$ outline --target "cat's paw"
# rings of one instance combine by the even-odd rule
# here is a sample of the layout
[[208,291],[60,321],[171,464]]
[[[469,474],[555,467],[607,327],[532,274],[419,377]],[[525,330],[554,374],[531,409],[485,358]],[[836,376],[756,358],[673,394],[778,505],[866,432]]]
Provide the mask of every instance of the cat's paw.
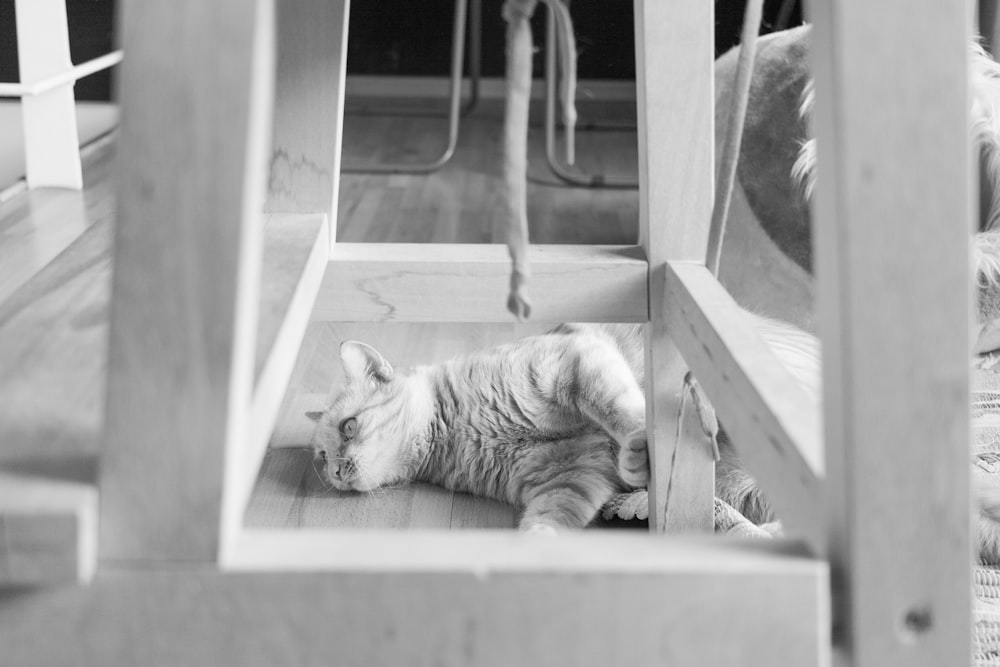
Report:
[[631,436],[622,444],[619,455],[619,474],[624,482],[634,488],[642,488],[648,485],[650,474],[647,440],[645,432],[641,432]]
[[758,526],[773,538],[780,538],[784,536],[783,524],[779,521],[772,521]]
[[527,522],[521,524],[520,529],[522,533],[531,535],[554,536],[558,534],[558,530],[550,524],[538,522]]

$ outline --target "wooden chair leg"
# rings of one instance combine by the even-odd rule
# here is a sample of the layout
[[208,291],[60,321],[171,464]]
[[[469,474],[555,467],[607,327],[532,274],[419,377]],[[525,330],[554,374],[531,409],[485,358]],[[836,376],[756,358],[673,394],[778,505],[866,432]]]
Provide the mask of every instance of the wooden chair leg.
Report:
[[[676,441],[679,396],[686,368],[665,327],[665,284],[667,260],[705,261],[712,204],[714,171],[713,6],[696,0],[678,3],[635,0],[640,192],[640,241],[649,262],[649,317],[646,364],[648,438],[652,478],[649,489],[650,528],[657,531],[711,531],[713,526],[714,466],[711,447],[701,433],[685,431],[680,441]],[[684,90],[685,105],[673,102],[677,90]],[[680,154],[690,159],[677,160]]]
[[120,11],[127,55],[121,72],[123,119],[119,147],[120,163],[118,217],[115,241],[106,436],[101,485],[101,557],[113,559],[166,559],[214,562],[218,554],[222,516],[233,508],[222,508],[225,458],[237,456],[245,434],[252,389],[262,235],[261,208],[267,154],[273,70],[273,3],[269,0],[182,1],[166,4],[125,1]]
[[819,160],[815,216],[819,317],[823,351],[829,557],[835,590],[834,624],[838,653],[850,665],[965,665],[971,663],[971,571],[969,467],[969,330],[971,318],[969,236],[973,229],[968,124],[968,53],[970,13],[961,3],[927,4],[918,12],[905,0],[876,3],[843,0],[811,4],[814,23],[812,60],[817,100],[815,122]]

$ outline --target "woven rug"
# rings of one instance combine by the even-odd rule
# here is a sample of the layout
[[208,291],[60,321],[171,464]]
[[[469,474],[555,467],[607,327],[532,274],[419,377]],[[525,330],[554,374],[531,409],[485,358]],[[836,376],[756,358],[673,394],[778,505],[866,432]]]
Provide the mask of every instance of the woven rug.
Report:
[[[973,441],[973,464],[989,474],[1000,474],[1000,362],[1000,356],[993,355],[983,360],[974,372],[974,389],[971,402]],[[980,563],[975,567],[973,580],[974,592],[974,666],[1000,665],[1000,563]]]

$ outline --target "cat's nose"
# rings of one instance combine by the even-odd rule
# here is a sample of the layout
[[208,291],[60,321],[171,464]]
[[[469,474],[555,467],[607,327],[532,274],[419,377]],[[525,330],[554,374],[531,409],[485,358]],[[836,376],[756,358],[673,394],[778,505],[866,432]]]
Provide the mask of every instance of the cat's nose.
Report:
[[355,466],[353,460],[348,460],[339,462],[336,472],[337,477],[345,481],[349,481],[355,474]]

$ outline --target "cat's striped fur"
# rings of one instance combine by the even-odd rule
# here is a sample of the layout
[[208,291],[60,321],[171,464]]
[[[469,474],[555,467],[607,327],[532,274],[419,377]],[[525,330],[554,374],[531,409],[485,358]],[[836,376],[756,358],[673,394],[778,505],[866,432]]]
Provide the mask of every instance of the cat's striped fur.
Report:
[[[337,399],[321,418],[315,441],[317,457],[324,460],[324,474],[337,489],[363,491],[407,481],[425,481],[456,490],[506,501],[521,508],[520,528],[530,530],[585,527],[612,495],[648,482],[643,384],[644,338],[641,325],[562,325],[552,332],[400,374],[374,349],[359,342],[345,342],[340,349],[347,382]],[[719,472],[720,495],[759,522],[772,518],[754,482],[742,470],[724,439]],[[750,315],[753,324],[779,332],[784,326]]]

